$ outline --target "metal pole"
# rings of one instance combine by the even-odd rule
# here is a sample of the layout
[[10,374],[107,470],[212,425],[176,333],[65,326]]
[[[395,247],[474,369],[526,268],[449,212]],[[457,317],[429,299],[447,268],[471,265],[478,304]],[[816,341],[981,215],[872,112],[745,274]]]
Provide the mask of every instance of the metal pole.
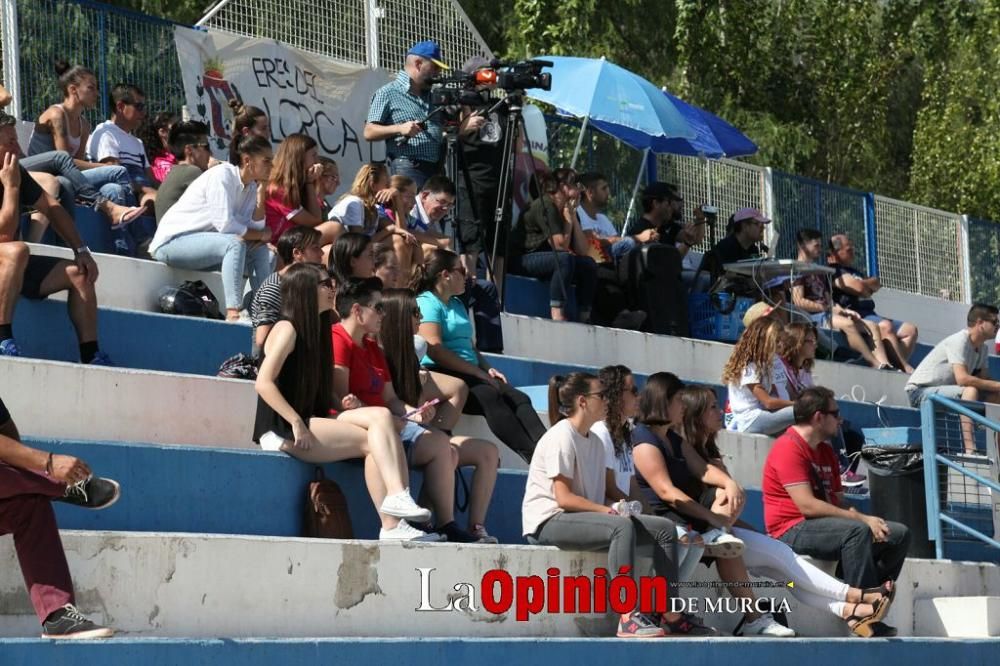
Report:
[[379,36],[378,21],[384,15],[384,11],[378,6],[377,0],[365,0],[366,53],[368,66],[373,69],[379,68]]
[[970,246],[970,220],[968,215],[962,215],[960,218],[959,233],[959,250],[962,274],[962,301],[967,304],[972,304],[974,301],[972,293],[971,263]]
[[202,26],[211,19],[225,7],[233,1],[231,0],[221,0],[210,8],[207,12],[200,20],[195,23],[195,26]]
[[647,166],[647,160],[650,153],[650,148],[645,148],[643,154],[643,158],[638,171],[632,192],[626,217],[622,228],[623,230],[627,228],[633,214],[635,201],[641,180],[644,172]]
[[936,454],[936,440],[934,406],[934,395],[923,401],[920,408],[921,419],[925,488],[925,496],[928,538],[935,541],[936,559],[943,559],[943,542],[940,532],[939,502]]
[[580,134],[571,160],[570,168],[574,168],[581,149],[583,140],[587,130],[589,120],[589,116],[584,116],[583,122],[581,126]]
[[21,119],[20,90],[20,64],[19,59],[20,49],[18,29],[18,15],[17,0],[0,0],[0,40],[4,44],[3,77],[6,87],[12,98],[7,111],[10,115],[19,120]]

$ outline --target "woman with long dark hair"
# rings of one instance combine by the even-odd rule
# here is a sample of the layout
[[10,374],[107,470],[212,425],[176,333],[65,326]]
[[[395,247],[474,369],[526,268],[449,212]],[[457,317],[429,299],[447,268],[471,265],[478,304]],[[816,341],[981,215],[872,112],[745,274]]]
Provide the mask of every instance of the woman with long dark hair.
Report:
[[[714,438],[722,427],[721,413],[713,390],[706,387],[686,387],[674,374],[661,372],[650,376],[641,395],[639,424],[632,432],[637,481],[651,509],[657,514],[688,523],[696,530],[706,533],[707,553],[714,556],[717,572],[734,597],[754,599],[748,571],[777,580],[795,582],[790,592],[805,604],[830,611],[845,621],[851,631],[860,636],[872,636],[872,625],[882,619],[887,612],[892,598],[892,585],[863,590],[851,587],[815,567],[784,544],[758,532],[739,520],[745,501],[744,491],[727,473]],[[782,637],[795,636],[794,631],[777,623],[769,613],[744,613],[743,634]],[[728,538],[718,539],[711,535],[721,529]]]
[[143,141],[153,177],[157,183],[162,183],[172,168],[178,162],[170,147],[169,138],[172,127],[180,120],[177,114],[170,112],[159,112],[145,123],[139,132],[140,137]]
[[467,310],[459,297],[466,289],[466,271],[458,255],[448,250],[437,249],[431,252],[416,289],[422,317],[419,333],[426,340],[428,347],[427,355],[422,360],[423,366],[459,378],[468,385],[470,396],[464,412],[484,415],[492,432],[503,442],[526,460],[530,460],[535,443],[546,432],[528,396],[510,385],[503,374],[491,366],[473,344],[472,327]]
[[365,279],[373,276],[375,267],[374,246],[370,237],[358,232],[345,232],[338,237],[329,254],[328,261],[328,269],[337,274],[342,283],[352,278],[357,279]]
[[[532,457],[522,507],[522,532],[529,542],[572,550],[608,551],[608,571],[626,571],[637,580],[651,572],[637,570],[638,562],[652,562],[653,574],[677,581],[675,524],[668,519],[646,515],[625,516],[606,505],[606,471],[603,445],[591,431],[592,426],[606,416],[605,387],[596,376],[586,373],[573,373],[566,376],[554,376],[549,383],[549,415],[552,426],[539,441]],[[619,616],[617,636],[625,638],[653,638],[668,634],[693,635],[715,635],[715,631],[692,622],[679,613],[651,616],[634,609]]]
[[281,451],[308,463],[325,463],[354,458],[369,458],[378,480],[387,493],[384,499],[374,500],[380,513],[400,519],[399,528],[382,530],[381,539],[413,539],[421,533],[405,524],[406,520],[426,521],[431,513],[415,503],[410,495],[406,459],[391,416],[387,409],[361,408],[347,411],[334,418],[329,417],[335,407],[333,389],[333,357],[328,325],[323,326],[324,314],[333,309],[335,293],[331,279],[313,264],[294,264],[283,275],[281,286],[283,319],[274,325],[267,339],[255,387],[259,395],[254,438],[265,450]]
[[322,218],[321,203],[318,193],[324,167],[320,164],[316,140],[304,134],[291,134],[284,139],[275,154],[274,164],[267,187],[265,204],[267,225],[271,232],[271,243],[275,243],[283,232],[295,225],[307,226],[317,229],[322,235],[321,246],[332,244],[343,227],[334,222],[325,222]]
[[[635,481],[631,434],[635,419],[639,412],[639,391],[630,369],[621,364],[603,367],[598,374],[605,388],[608,405],[606,418],[593,426],[591,430],[603,443],[605,450],[605,463],[607,468],[606,495],[610,501],[629,500],[641,500],[642,496]],[[699,562],[704,551],[704,543],[700,534],[688,528],[683,521],[677,523],[677,536],[679,580],[688,580]]]
[[[461,379],[421,369],[419,364],[427,345],[417,333],[421,319],[421,312],[413,292],[408,289],[385,289],[382,296],[384,311],[380,337],[395,391],[405,404],[418,405],[437,399],[435,418],[428,424],[449,433],[455,427],[468,396],[468,388]],[[484,526],[488,508],[496,480],[499,463],[499,453],[493,443],[483,439],[449,435],[451,445],[458,450],[458,467],[473,466],[475,470],[469,491],[469,532],[481,542],[496,542],[495,538],[489,536]],[[421,341],[424,348],[419,357],[415,347]]]

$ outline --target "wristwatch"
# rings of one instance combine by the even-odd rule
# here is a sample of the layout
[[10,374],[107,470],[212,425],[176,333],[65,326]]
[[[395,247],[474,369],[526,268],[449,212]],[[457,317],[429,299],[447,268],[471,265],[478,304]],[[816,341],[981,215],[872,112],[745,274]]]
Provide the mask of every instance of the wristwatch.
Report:
[[89,246],[83,245],[73,250],[75,255],[86,254],[90,254],[91,252]]

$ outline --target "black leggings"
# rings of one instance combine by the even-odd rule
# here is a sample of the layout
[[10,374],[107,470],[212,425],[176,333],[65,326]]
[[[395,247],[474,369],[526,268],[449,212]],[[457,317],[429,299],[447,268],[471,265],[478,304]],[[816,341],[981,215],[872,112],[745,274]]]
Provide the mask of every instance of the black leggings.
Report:
[[476,377],[436,366],[432,370],[462,379],[469,386],[469,398],[463,411],[468,414],[483,415],[493,433],[506,445],[521,456],[526,461],[530,462],[537,441],[545,434],[546,430],[532,404],[529,396],[508,384],[500,382],[495,386]]

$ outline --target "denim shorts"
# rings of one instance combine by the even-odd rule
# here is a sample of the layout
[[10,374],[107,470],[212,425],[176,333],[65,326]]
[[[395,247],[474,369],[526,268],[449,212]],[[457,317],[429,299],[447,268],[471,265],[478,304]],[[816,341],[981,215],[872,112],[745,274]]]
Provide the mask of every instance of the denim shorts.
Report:
[[420,437],[429,432],[428,429],[417,423],[407,420],[400,433],[401,440],[408,465],[412,465],[412,453],[414,446]]
[[892,329],[893,333],[897,333],[903,324],[903,321],[880,316],[876,312],[862,317],[866,321],[872,322],[877,324],[883,320],[889,320],[892,324]]

